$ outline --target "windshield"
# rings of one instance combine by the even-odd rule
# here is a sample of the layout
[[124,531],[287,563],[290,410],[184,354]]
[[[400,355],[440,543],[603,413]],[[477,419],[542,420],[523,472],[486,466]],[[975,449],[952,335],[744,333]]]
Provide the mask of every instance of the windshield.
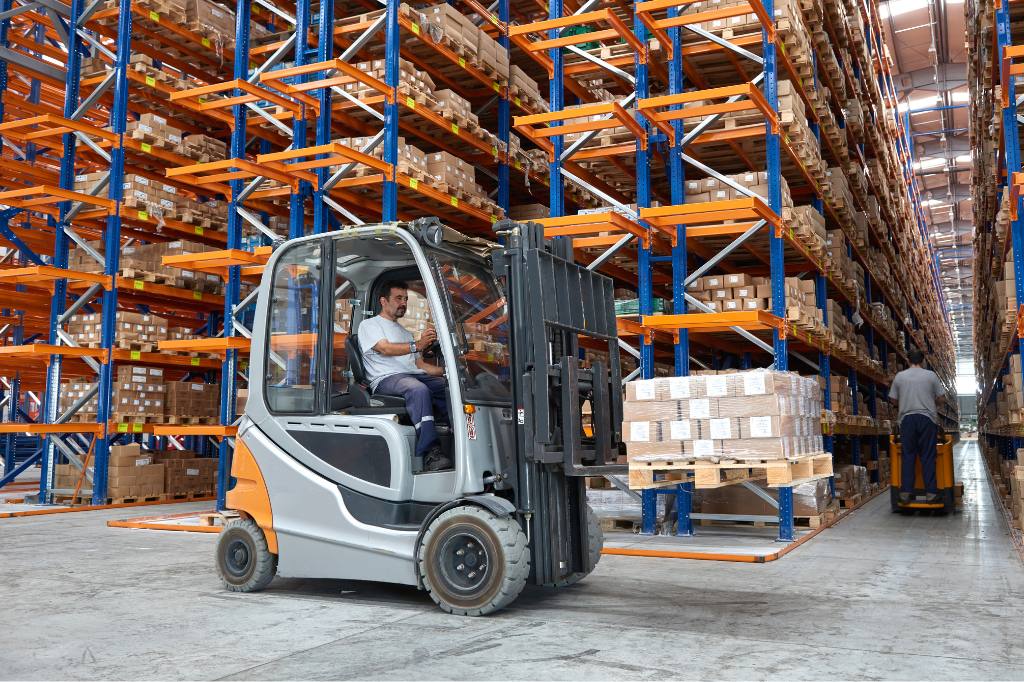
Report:
[[506,402],[510,401],[509,340],[509,328],[505,300],[490,271],[474,263],[443,253],[435,253],[439,281],[447,295],[454,331],[459,343],[458,351],[460,367],[459,375],[463,378],[463,393],[468,402]]

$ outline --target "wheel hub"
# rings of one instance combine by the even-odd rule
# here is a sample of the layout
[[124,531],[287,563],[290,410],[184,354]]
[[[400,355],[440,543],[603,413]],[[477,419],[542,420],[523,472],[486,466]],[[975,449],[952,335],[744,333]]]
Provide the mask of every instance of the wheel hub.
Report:
[[229,573],[239,577],[244,576],[248,569],[251,562],[252,554],[247,544],[241,540],[236,540],[229,545],[226,552],[226,567]]
[[470,532],[455,533],[446,538],[437,556],[442,576],[450,589],[463,594],[474,592],[486,583],[488,576],[488,555],[481,541]]

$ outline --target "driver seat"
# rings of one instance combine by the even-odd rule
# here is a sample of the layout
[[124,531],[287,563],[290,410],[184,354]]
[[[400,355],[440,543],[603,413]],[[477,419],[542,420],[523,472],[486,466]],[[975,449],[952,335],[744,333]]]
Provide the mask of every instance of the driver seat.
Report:
[[349,336],[345,346],[350,349],[348,353],[349,367],[353,380],[348,388],[352,399],[352,407],[347,411],[351,414],[395,414],[401,419],[409,419],[404,397],[381,394],[371,394],[370,383],[367,379],[361,349],[357,335],[354,333]]

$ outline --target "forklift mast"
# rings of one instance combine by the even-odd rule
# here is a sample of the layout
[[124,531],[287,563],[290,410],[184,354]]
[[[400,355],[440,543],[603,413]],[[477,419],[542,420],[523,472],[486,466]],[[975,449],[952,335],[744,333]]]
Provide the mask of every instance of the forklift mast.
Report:
[[[515,441],[514,458],[505,474],[531,541],[535,584],[556,584],[571,574],[590,571],[587,509],[583,477],[626,473],[626,466],[615,464],[621,442],[622,392],[612,280],[573,262],[571,239],[545,240],[541,224],[500,221],[494,231],[505,240],[504,248],[492,253],[493,273],[502,282],[508,306]],[[595,361],[585,368],[581,354],[581,340],[585,347],[607,353],[608,362]],[[584,424],[584,403],[591,405],[589,434]]]

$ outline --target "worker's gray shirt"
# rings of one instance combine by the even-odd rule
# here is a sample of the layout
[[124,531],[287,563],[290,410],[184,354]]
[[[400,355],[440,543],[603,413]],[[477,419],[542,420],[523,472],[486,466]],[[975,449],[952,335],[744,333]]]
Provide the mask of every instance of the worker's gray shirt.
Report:
[[896,374],[888,393],[890,399],[898,400],[899,421],[908,415],[917,414],[926,415],[933,423],[939,424],[936,403],[936,399],[945,393],[943,386],[934,372],[918,367],[911,367]]

